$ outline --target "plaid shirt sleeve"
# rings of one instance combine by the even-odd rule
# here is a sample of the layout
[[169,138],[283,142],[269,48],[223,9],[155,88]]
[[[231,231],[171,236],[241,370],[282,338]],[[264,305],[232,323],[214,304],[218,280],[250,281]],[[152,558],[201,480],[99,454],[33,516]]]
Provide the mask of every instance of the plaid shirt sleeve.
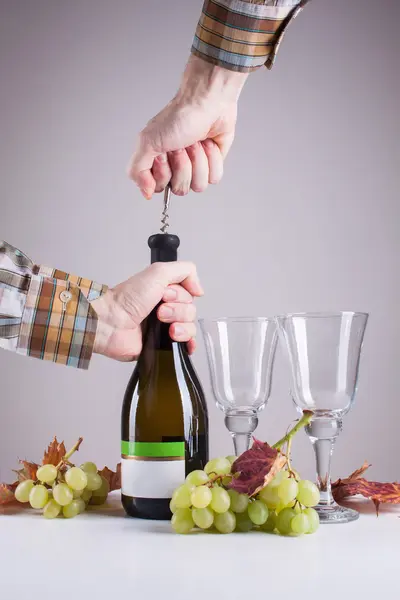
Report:
[[278,49],[288,25],[310,0],[205,0],[201,16],[197,28],[192,47],[192,53],[207,61],[231,70],[242,72],[250,72],[264,65],[269,69],[272,68]]
[[0,347],[14,351],[20,354],[79,368],[87,369],[92,355],[97,325],[97,316],[90,302],[104,293],[107,287],[86,279],[74,276],[59,270],[37,265],[21,252],[7,243],[0,241]]

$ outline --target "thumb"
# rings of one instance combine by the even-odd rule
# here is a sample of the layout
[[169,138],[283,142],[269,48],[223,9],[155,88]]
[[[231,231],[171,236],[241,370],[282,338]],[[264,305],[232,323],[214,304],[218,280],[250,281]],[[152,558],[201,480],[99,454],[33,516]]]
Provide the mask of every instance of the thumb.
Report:
[[231,131],[222,135],[218,135],[213,138],[215,142],[219,148],[223,159],[225,159],[233,143],[235,135],[235,131]]
[[130,160],[128,167],[128,175],[137,185],[146,199],[151,199],[151,198],[155,191],[156,183],[151,170],[153,166],[154,160],[158,155],[150,146],[144,144],[142,137],[140,137],[138,145]]

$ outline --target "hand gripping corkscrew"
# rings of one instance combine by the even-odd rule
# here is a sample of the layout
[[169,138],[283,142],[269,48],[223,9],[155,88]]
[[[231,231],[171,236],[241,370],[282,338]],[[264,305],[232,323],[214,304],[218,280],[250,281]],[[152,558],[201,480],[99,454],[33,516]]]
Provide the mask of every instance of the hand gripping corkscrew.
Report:
[[170,203],[171,189],[170,184],[168,184],[165,189],[164,200],[164,206],[162,214],[162,218],[161,221],[162,225],[160,229],[162,233],[166,234],[168,230],[169,226],[169,216],[168,212]]

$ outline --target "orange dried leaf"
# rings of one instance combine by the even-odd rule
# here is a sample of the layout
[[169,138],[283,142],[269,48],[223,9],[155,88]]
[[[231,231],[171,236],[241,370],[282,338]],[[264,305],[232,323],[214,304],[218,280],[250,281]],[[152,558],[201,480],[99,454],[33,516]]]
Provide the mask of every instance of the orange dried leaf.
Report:
[[254,438],[253,444],[251,448],[240,455],[232,465],[232,473],[238,474],[238,477],[233,478],[230,487],[240,493],[245,493],[252,497],[266,486],[285,465],[287,461],[286,457],[274,448]]
[[98,473],[107,480],[110,486],[110,491],[117,490],[121,488],[121,464],[119,463],[116,468],[116,472],[111,470],[106,466]]
[[21,482],[28,479],[36,480],[36,473],[39,465],[30,462],[25,460],[18,460],[24,466],[18,470],[13,471],[17,474],[18,482]]
[[340,479],[332,484],[332,492],[335,499],[338,503],[348,497],[356,495],[361,495],[372,500],[375,505],[377,513],[379,508],[380,503],[400,504],[400,483],[395,482],[391,483],[371,482],[360,476],[367,470],[370,465],[365,462],[363,466],[345,479]]
[[17,483],[13,484],[6,484],[2,483],[4,484],[0,484],[0,505],[4,505],[9,504],[17,500],[15,500],[14,492],[17,486]]
[[44,454],[42,462],[43,465],[47,464],[51,464],[57,466],[66,453],[66,449],[63,441],[60,444],[55,436],[53,440],[49,445],[47,449]]
[[349,477],[349,479],[355,479],[360,478],[371,465],[366,461],[365,460],[362,466],[362,467],[353,472]]

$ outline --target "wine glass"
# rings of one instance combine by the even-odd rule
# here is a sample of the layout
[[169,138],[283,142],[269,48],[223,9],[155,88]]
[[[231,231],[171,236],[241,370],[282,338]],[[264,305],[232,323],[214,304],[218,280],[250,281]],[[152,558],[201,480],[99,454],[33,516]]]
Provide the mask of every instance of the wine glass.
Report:
[[217,405],[225,414],[225,424],[233,438],[236,457],[249,448],[252,434],[258,425],[258,412],[263,409],[270,395],[271,376],[277,341],[277,328],[274,318],[254,317],[239,317],[235,318],[215,318],[199,320],[205,343],[213,391]]
[[291,314],[277,318],[279,333],[286,347],[292,372],[292,399],[300,412],[306,409],[315,412],[312,420],[305,430],[314,448],[316,459],[317,482],[320,492],[320,502],[316,508],[322,523],[340,523],[352,521],[358,518],[358,513],[354,510],[336,505],[331,490],[330,467],[334,444],[342,428],[342,418],[351,409],[356,393],[361,349],[369,314],[356,312],[339,312],[330,314],[318,313]]

